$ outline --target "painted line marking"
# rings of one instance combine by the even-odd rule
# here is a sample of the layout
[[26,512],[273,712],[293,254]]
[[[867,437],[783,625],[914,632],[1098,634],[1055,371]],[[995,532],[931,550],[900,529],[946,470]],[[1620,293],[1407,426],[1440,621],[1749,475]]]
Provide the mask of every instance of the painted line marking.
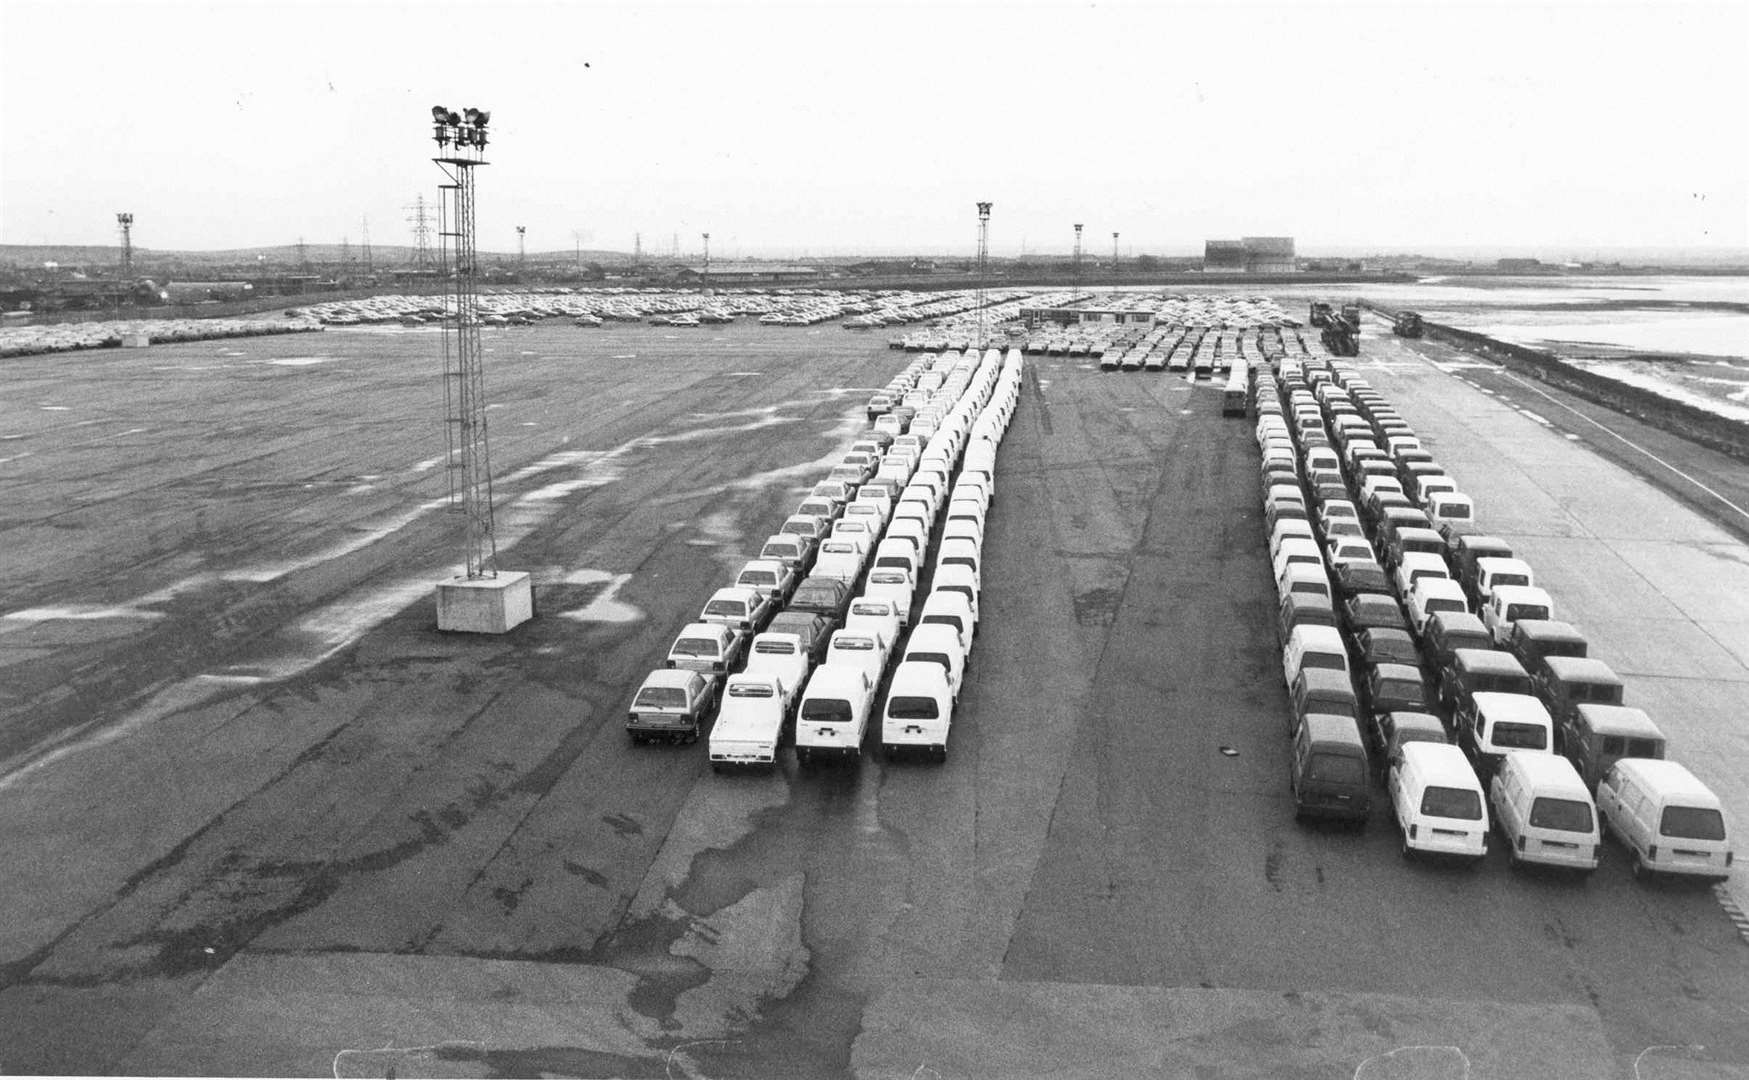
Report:
[[1730,892],[1726,884],[1721,883],[1713,886],[1713,892],[1721,907],[1738,931],[1740,938],[1745,944],[1749,944],[1749,915],[1744,912]]
[[1501,372],[1502,376],[1578,417],[1685,480],[1743,518],[1749,519],[1749,511],[1735,504],[1721,494],[1662,458],[1589,416],[1508,372]]

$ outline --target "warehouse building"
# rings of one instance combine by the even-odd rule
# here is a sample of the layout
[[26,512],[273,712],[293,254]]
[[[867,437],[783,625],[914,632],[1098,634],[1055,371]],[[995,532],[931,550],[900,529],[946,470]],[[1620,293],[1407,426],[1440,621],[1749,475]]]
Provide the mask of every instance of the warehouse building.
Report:
[[1239,240],[1209,240],[1205,242],[1204,272],[1271,274],[1293,273],[1297,270],[1293,237],[1246,237]]

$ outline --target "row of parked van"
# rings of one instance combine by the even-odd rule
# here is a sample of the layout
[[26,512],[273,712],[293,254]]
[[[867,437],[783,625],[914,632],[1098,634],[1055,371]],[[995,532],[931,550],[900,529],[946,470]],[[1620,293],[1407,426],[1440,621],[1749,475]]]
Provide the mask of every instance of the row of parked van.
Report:
[[[795,727],[799,756],[806,760],[818,750],[859,748],[874,690],[890,668],[906,626],[915,622],[930,627],[913,644],[927,645],[938,629],[957,638],[971,633],[984,516],[993,484],[994,454],[966,446],[971,417],[989,398],[1002,364],[993,352],[982,360],[957,354],[919,356],[893,382],[897,388],[925,382],[934,387],[907,430],[896,435],[874,430],[856,442],[737,575],[734,583],[713,593],[698,617],[677,635],[663,668],[651,673],[634,698],[626,725],[635,742],[656,738],[693,742],[714,717],[709,747],[713,766],[774,764],[779,745]],[[912,606],[932,533],[943,512],[949,516],[930,594],[918,612]],[[943,673],[929,684],[950,702],[958,687]],[[946,484],[963,454],[969,467],[951,493]],[[803,726],[821,745],[799,737],[798,716],[821,721]]]
[[1598,864],[1603,827],[1621,838],[1633,854],[1635,872],[1658,871],[1716,878],[1728,875],[1731,859],[1720,802],[1686,768],[1663,759],[1665,740],[1647,715],[1622,703],[1622,683],[1569,624],[1554,621],[1553,601],[1503,540],[1476,531],[1474,507],[1381,395],[1342,362],[1287,359],[1276,372],[1258,371],[1255,394],[1266,518],[1279,593],[1284,672],[1292,702],[1295,804],[1301,813],[1366,818],[1371,798],[1361,784],[1369,744],[1380,754],[1405,853],[1424,851],[1479,857],[1485,853],[1490,819],[1507,841],[1510,859],[1590,870]]
[[[942,415],[901,491],[892,522],[877,546],[867,591],[850,608],[870,598],[876,579],[894,575],[906,593],[921,587],[926,595],[917,618],[897,628],[903,634],[877,638],[860,671],[848,657],[842,661],[830,654],[807,682],[795,723],[797,761],[860,757],[869,726],[878,724],[880,745],[888,756],[911,750],[944,761],[953,719],[977,626],[984,523],[994,491],[995,453],[1017,402],[1020,383],[1020,353],[1011,349],[1006,360],[990,349],[979,362],[968,358],[955,365],[916,418],[923,419],[944,400],[954,402]],[[931,538],[940,529],[933,566],[923,569]],[[877,700],[888,662],[897,659],[884,695]],[[915,522],[896,538],[893,530],[907,521]]]

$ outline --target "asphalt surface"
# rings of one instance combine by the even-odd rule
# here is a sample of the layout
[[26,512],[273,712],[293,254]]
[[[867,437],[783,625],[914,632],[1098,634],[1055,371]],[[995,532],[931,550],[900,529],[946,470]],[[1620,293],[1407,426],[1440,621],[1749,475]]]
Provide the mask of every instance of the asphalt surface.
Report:
[[[1002,450],[986,539],[982,622],[946,761],[717,777],[700,747],[631,747],[619,720],[632,691],[672,637],[861,429],[861,401],[908,358],[837,327],[685,331],[553,327],[489,333],[488,378],[502,565],[534,573],[538,618],[500,639],[438,634],[431,588],[453,571],[460,524],[444,509],[435,336],[428,332],[349,332],[9,361],[0,445],[10,483],[0,533],[17,569],[0,588],[3,925],[0,929],[0,1071],[278,1075],[870,1076],[1111,1075],[1680,1078],[1749,1075],[1749,953],[1713,890],[1633,883],[1618,848],[1586,883],[1508,871],[1499,853],[1473,872],[1401,861],[1382,802],[1364,832],[1293,824],[1285,716],[1250,422],[1219,417],[1219,389],[1159,374],[1102,374],[1084,358],[1029,357],[1026,389]],[[1749,820],[1740,716],[1749,691],[1749,560],[1741,542],[1686,504],[1480,389],[1463,359],[1369,337],[1362,360],[1500,532],[1518,545],[1690,762]]]

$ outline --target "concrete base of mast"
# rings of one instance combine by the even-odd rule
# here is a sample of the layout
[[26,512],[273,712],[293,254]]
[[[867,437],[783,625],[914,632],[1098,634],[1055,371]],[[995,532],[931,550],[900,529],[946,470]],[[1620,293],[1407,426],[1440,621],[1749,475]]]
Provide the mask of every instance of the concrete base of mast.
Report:
[[439,584],[436,590],[438,629],[442,631],[495,634],[504,633],[533,617],[532,580],[529,572],[499,571],[494,575],[475,578],[460,576]]

